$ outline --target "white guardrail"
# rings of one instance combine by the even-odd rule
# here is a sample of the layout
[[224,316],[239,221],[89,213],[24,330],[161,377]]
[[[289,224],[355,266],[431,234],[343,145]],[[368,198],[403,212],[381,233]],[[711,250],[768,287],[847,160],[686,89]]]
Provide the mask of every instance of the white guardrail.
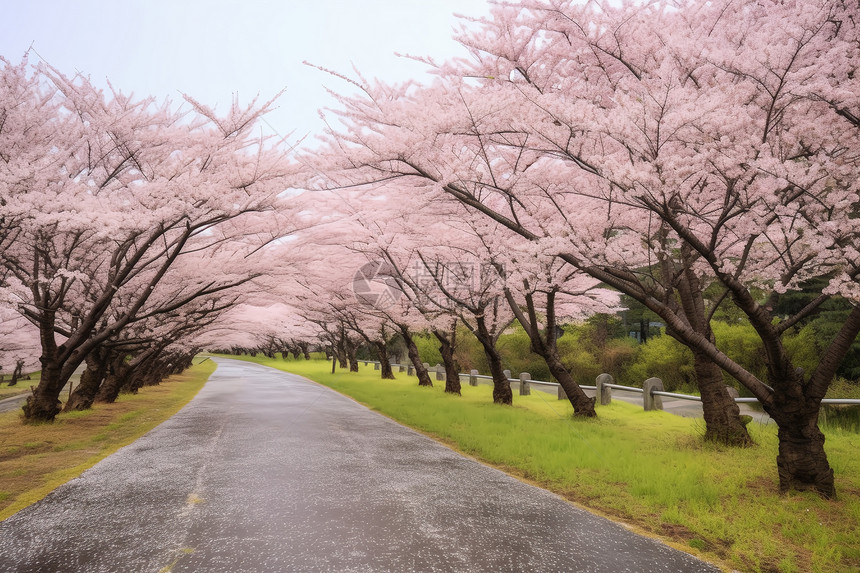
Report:
[[[683,400],[701,402],[701,397],[664,391],[662,381],[658,378],[650,378],[643,383],[643,388],[631,387],[612,383],[612,376],[604,373],[598,376],[594,386],[580,385],[581,389],[595,390],[598,401],[602,406],[611,403],[611,389],[643,394],[644,409],[649,410],[663,410],[661,397],[665,397]],[[532,380],[529,373],[520,373],[519,378],[512,378],[509,370],[504,370],[505,374],[509,383],[518,383],[520,395],[530,395],[530,385],[557,386],[558,399],[568,399],[560,383],[537,380]],[[469,385],[476,386],[479,380],[492,380],[492,376],[480,375],[475,369],[468,373],[459,373],[459,378],[468,378]],[[837,399],[827,398],[821,400],[821,404],[846,405],[860,405],[860,399]],[[435,374],[437,380],[445,381],[445,371],[443,366],[438,364],[432,367],[425,363],[422,365],[431,373]],[[738,397],[736,389],[729,387],[729,391],[733,394],[733,398],[736,403],[758,403],[758,399],[751,397]],[[406,371],[410,375],[414,374],[414,366],[410,364],[402,364],[392,363],[391,367],[397,367],[402,372]],[[381,364],[377,361],[369,361],[361,360],[365,365],[373,364],[375,369],[379,369]]]

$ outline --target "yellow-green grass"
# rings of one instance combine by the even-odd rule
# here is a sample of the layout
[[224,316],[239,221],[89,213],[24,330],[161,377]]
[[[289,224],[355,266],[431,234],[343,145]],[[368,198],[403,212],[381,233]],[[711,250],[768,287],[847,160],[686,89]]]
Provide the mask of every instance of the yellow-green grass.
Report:
[[26,374],[18,380],[15,386],[9,386],[9,382],[12,374],[0,375],[0,400],[30,392],[30,386],[38,383],[40,372],[36,372]]
[[29,387],[34,381],[20,381],[14,386],[8,386],[8,383],[0,383],[0,400],[30,392]]
[[60,414],[53,423],[23,424],[20,411],[0,413],[0,521],[44,497],[60,485],[76,477],[102,459],[124,446],[129,444],[174,414],[197,394],[217,365],[208,360],[193,366],[181,374],[170,377],[159,385],[144,387],[136,394],[122,394],[114,404],[97,404],[90,410]]
[[259,358],[252,361],[309,377],[484,462],[553,491],[574,502],[625,523],[731,570],[772,572],[860,572],[860,434],[828,430],[826,449],[836,476],[838,499],[829,502],[812,493],[779,494],[775,462],[777,447],[775,427],[750,424],[757,446],[749,449],[730,449],[702,442],[703,420],[683,418],[662,412],[644,412],[640,407],[616,401],[610,406],[599,407],[597,420],[573,420],[570,404],[537,390],[527,397],[514,396],[513,408],[491,404],[491,386],[463,387],[462,398],[444,394],[441,382],[431,389],[417,387],[416,379],[400,373],[395,381],[379,380],[379,373],[366,366],[358,374],[341,371],[330,375],[331,364],[323,361],[288,361]]

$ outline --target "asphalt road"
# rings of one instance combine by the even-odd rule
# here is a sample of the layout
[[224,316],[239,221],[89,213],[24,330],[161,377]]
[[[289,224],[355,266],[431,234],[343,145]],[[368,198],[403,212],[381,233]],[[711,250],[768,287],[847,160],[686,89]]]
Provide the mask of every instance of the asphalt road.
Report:
[[554,495],[464,457],[337,394],[300,377],[247,363],[217,358],[218,369],[198,396],[182,411],[133,444],[117,452],[39,502],[0,523],[0,572],[310,572],[433,571],[701,572],[719,570],[652,539],[638,536],[621,526],[574,507]]

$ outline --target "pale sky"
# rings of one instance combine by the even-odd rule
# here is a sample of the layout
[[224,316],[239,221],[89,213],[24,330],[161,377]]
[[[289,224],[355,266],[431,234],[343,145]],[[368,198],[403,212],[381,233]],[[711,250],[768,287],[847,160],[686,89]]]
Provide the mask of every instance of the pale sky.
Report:
[[31,45],[37,53],[30,56],[31,64],[43,59],[65,74],[85,73],[98,85],[106,86],[106,79],[123,92],[142,96],[170,97],[178,106],[182,91],[219,110],[227,110],[234,92],[244,104],[259,93],[264,101],[286,88],[278,109],[267,117],[268,124],[283,136],[294,130],[293,138],[322,128],[316,109],[332,105],[323,86],[339,91],[351,91],[346,83],[301,63],[305,60],[350,75],[353,64],[365,77],[394,81],[429,78],[423,64],[395,56],[395,52],[443,59],[466,54],[451,36],[457,21],[455,12],[477,17],[489,11],[486,0],[0,0],[0,55],[17,64]]

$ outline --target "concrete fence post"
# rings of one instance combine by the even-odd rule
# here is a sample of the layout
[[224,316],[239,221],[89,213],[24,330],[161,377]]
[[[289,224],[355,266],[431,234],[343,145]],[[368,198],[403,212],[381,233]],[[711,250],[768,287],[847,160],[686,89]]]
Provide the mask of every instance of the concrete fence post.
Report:
[[512,374],[510,370],[505,370],[504,369],[503,374],[506,380],[510,380],[512,376]]
[[470,369],[469,380],[469,385],[472,386],[477,386],[478,384],[478,380],[477,378],[478,374],[478,370],[474,369],[472,369],[471,371]]
[[444,366],[441,365],[437,363],[436,367],[435,365],[436,379],[438,381],[445,381],[446,377]]
[[407,370],[407,366],[401,363],[399,364],[398,365],[398,371],[402,373],[403,372]]
[[378,362],[374,362],[374,370],[380,370],[380,363]]
[[410,376],[414,375],[415,371],[414,369],[414,365],[410,363],[407,367],[407,374]]
[[529,373],[524,372],[519,375],[520,382],[519,393],[522,396],[530,395],[530,386],[529,382],[531,378]]
[[731,386],[726,386],[726,389],[728,393],[733,400],[738,398],[740,397],[739,393],[737,389]]
[[613,383],[613,377],[606,373],[601,373],[596,379],[596,402],[601,405],[607,405],[611,404],[612,398],[612,388],[605,385]]
[[657,378],[648,378],[643,385],[643,399],[645,411],[659,410],[663,410],[662,398],[659,396],[653,396],[652,391],[664,391],[663,383],[661,379]]

